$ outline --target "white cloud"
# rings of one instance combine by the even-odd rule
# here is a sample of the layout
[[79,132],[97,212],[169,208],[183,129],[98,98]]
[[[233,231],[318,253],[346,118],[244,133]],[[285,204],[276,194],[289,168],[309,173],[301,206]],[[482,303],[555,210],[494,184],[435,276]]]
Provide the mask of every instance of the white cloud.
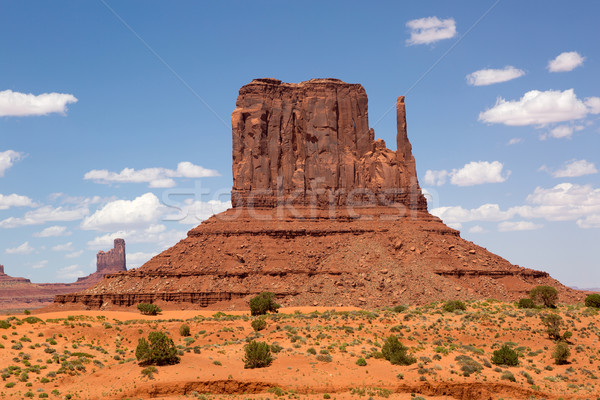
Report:
[[83,271],[80,267],[79,265],[72,265],[70,266],[64,267],[58,270],[57,273],[57,277],[61,278],[62,279],[68,279],[70,280],[87,275]]
[[469,230],[470,233],[484,233],[487,231],[484,228],[479,225],[472,226]]
[[535,230],[543,227],[543,225],[534,223],[530,221],[506,221],[498,224],[498,229],[500,232],[521,231]]
[[429,185],[434,185],[439,186],[443,185],[448,177],[450,178],[450,183],[459,186],[470,186],[488,183],[500,183],[505,181],[510,174],[510,170],[503,173],[503,164],[498,161],[489,162],[485,161],[474,161],[464,165],[461,169],[453,169],[452,171],[442,170],[435,171],[431,170],[427,170],[425,176],[425,183]]
[[76,258],[82,255],[83,254],[83,250],[80,250],[78,251],[66,254],[65,257],[66,258],[73,259],[71,258]]
[[514,213],[507,211],[502,211],[498,204],[485,204],[475,209],[466,209],[460,206],[440,207],[431,210],[430,213],[441,218],[446,224],[457,223],[461,223],[475,221],[500,221],[508,219],[512,217]]
[[580,219],[576,222],[579,227],[585,229],[600,228],[600,214],[594,214],[592,215],[587,216],[584,218]]
[[32,269],[42,269],[46,267],[47,267],[48,261],[49,260],[43,260],[36,263],[31,266]]
[[113,246],[114,238],[124,238],[128,244],[145,243],[152,243],[156,245],[158,251],[170,247],[187,236],[187,231],[167,230],[166,226],[161,224],[156,224],[144,229],[121,230],[96,237],[92,240],[87,242],[89,249],[102,249]]
[[7,248],[5,251],[6,254],[30,254],[35,250],[34,248],[30,246],[28,241],[27,241],[22,244],[16,247],[12,248]]
[[58,245],[52,247],[51,249],[54,251],[72,251],[74,250],[72,241],[67,243]]
[[468,84],[474,86],[484,86],[509,81],[525,75],[525,71],[516,68],[512,66],[507,66],[502,69],[487,69],[479,70],[467,75],[466,78]]
[[597,112],[596,105],[600,98],[595,97],[586,99],[585,102],[579,99],[572,88],[564,91],[556,90],[541,91],[533,90],[526,93],[518,100],[508,101],[499,97],[494,106],[479,114],[479,121],[490,123],[500,123],[511,126],[540,125],[581,119],[586,117],[588,113],[593,113]]
[[512,138],[508,141],[507,145],[513,145],[524,142],[523,141],[523,139],[521,138]]
[[181,210],[178,214],[168,215],[163,218],[164,221],[178,221],[182,224],[191,224],[196,225],[214,215],[231,208],[231,202],[227,201],[211,200],[207,202],[199,201],[193,201],[192,199],[188,199],[184,204],[177,207]]
[[457,35],[456,24],[454,18],[443,19],[441,20],[434,16],[430,17],[412,20],[407,22],[406,25],[410,30],[410,37],[406,42],[407,45],[429,44],[445,39],[449,39]]
[[6,170],[10,168],[14,163],[22,158],[23,154],[12,150],[8,150],[0,153],[0,177],[3,177]]
[[549,132],[540,135],[540,140],[545,140],[549,137],[560,139],[570,139],[575,131],[581,131],[586,127],[579,125],[558,125],[550,130]]
[[585,58],[573,50],[572,52],[564,52],[559,55],[548,63],[547,68],[550,72],[567,72],[572,70],[579,66],[583,65]]
[[1,221],[0,222],[0,228],[13,228],[22,226],[43,224],[48,222],[67,221],[72,221],[81,219],[90,213],[87,207],[68,208],[60,207],[54,208],[50,206],[44,206],[28,212],[22,218],[10,217]]
[[47,93],[37,95],[14,92],[11,90],[0,91],[0,117],[5,116],[32,116],[47,115],[51,113],[59,113],[64,115],[67,110],[66,104],[75,103],[79,100],[71,94]]
[[584,102],[588,108],[590,113],[593,114],[600,114],[600,97],[589,97],[591,98],[586,98],[585,102]]
[[175,182],[173,178],[199,178],[221,176],[216,170],[207,169],[201,166],[195,165],[186,161],[179,163],[176,170],[161,168],[149,168],[138,170],[131,168],[126,168],[118,173],[105,170],[93,170],[88,172],[84,175],[84,179],[88,180],[92,180],[97,183],[107,184],[116,183],[148,183],[150,188],[166,188],[175,186]]
[[67,231],[67,227],[63,226],[59,226],[55,225],[56,226],[51,226],[42,230],[41,232],[36,233],[35,232],[33,236],[38,237],[52,237],[67,236],[71,235],[71,232]]
[[129,253],[126,255],[127,267],[130,268],[136,268],[149,260],[156,255],[158,254],[156,253],[135,252],[137,253]]
[[28,197],[20,195],[15,194],[5,195],[0,194],[0,210],[5,210],[11,207],[33,207],[36,205],[33,200]]
[[116,200],[108,203],[89,217],[85,218],[81,225],[82,229],[89,230],[108,230],[143,227],[151,224],[158,220],[165,208],[154,194],[149,192],[132,200]]
[[[598,171],[596,168],[595,164],[584,159],[582,160],[578,160],[574,159],[567,162],[565,164],[562,168],[553,172],[549,171],[552,176],[556,178],[573,177],[577,177],[597,173]],[[540,169],[549,170],[544,166]]]

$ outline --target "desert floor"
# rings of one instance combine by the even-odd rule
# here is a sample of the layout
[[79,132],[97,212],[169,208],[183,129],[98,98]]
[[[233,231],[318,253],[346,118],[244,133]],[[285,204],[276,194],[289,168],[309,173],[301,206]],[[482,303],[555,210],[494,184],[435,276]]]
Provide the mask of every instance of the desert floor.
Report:
[[[157,316],[145,316],[129,311],[74,311],[2,316],[10,325],[0,329],[0,368],[2,372],[0,398],[145,399],[149,398],[170,399],[192,398],[209,399],[375,399],[379,398],[400,399],[590,399],[599,397],[600,356],[598,311],[582,306],[561,306],[556,310],[573,336],[569,339],[571,352],[568,365],[556,365],[551,357],[555,342],[549,339],[538,315],[549,310],[521,310],[511,304],[489,300],[468,303],[466,312],[443,312],[442,303],[410,308],[403,311],[311,308],[287,308],[266,317],[267,328],[259,332],[252,330],[250,312],[166,311]],[[144,375],[134,356],[138,340],[154,330],[162,330],[172,338],[179,349],[181,360],[179,364],[159,367],[152,377]],[[270,367],[244,370],[244,346],[250,338],[282,346]],[[385,337],[396,334],[418,361],[410,366],[394,366],[380,356]],[[493,351],[506,343],[518,351],[520,364],[514,368],[490,364]],[[191,337],[182,337],[178,330],[184,322],[191,328]],[[360,356],[366,360],[365,367],[356,364]]]

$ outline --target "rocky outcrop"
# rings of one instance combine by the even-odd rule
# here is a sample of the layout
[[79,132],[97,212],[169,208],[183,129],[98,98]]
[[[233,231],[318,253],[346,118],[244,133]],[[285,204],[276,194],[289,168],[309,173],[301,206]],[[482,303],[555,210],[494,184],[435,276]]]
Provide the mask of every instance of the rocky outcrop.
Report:
[[113,272],[126,271],[125,239],[118,238],[114,240],[114,248],[106,252],[100,250],[97,254],[97,268],[96,272],[100,274],[104,274]]
[[404,97],[398,99],[398,132],[396,152],[387,149],[383,140],[374,141],[374,130],[369,128],[367,98],[364,88],[358,84],[348,84],[336,79],[315,79],[297,84],[284,83],[275,79],[257,79],[241,88],[232,117],[233,155],[233,177],[232,206],[274,207],[279,204],[290,204],[311,206],[382,205],[402,205],[412,210],[426,210],[426,204],[417,180],[415,162],[406,133]]
[[233,150],[233,170],[232,209],[212,217],[190,231],[185,239],[150,260],[138,269],[109,274],[98,284],[82,292],[55,297],[57,305],[97,307],[129,306],[139,302],[159,302],[177,307],[209,306],[247,307],[247,298],[263,291],[275,292],[282,304],[290,306],[306,305],[379,307],[403,303],[427,303],[435,300],[495,298],[501,300],[517,300],[538,284],[552,285],[559,290],[561,301],[572,302],[581,299],[581,293],[565,287],[545,273],[519,267],[460,237],[459,232],[444,225],[440,219],[429,214],[416,178],[415,162],[407,135],[404,97],[397,100],[397,150],[388,150],[382,140],[375,140],[373,130],[368,128],[367,98],[362,86],[331,79],[312,80],[298,84],[287,84],[274,79],[258,79],[241,88],[232,118]]

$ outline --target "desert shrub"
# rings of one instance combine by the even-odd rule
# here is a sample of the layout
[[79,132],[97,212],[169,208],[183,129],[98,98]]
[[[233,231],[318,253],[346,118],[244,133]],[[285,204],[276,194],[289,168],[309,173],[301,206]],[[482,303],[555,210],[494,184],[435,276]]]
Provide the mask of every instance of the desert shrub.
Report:
[[283,347],[276,343],[273,344],[269,346],[271,346],[271,352],[275,354],[276,354],[282,351],[283,349]]
[[530,298],[523,298],[519,300],[518,305],[517,303],[518,308],[525,309],[531,309],[536,307],[535,302]]
[[162,311],[157,305],[150,303],[140,303],[136,306],[140,312],[145,315],[156,315]]
[[26,322],[30,324],[33,324],[43,322],[43,320],[37,317],[33,316],[29,316],[25,318],[24,317],[22,321]]
[[550,339],[555,340],[565,340],[569,339],[572,335],[571,331],[566,331],[561,335],[560,331],[563,325],[563,321],[559,314],[552,313],[540,315],[542,323],[545,327],[547,332]]
[[460,366],[464,376],[470,376],[472,373],[479,372],[483,369],[483,366],[472,358],[466,355],[460,355],[454,358]]
[[539,303],[545,307],[555,308],[558,300],[558,291],[554,287],[545,285],[541,285],[534,288],[530,291],[530,297],[534,302]]
[[509,371],[504,371],[502,374],[500,379],[504,380],[508,380],[512,382],[516,382],[516,379],[513,373]]
[[517,366],[519,362],[518,359],[518,355],[516,351],[512,349],[506,344],[499,349],[494,351],[491,360],[492,363],[498,365],[513,366]]
[[588,307],[600,308],[600,294],[589,294],[585,299],[585,305]]
[[367,364],[366,360],[365,359],[361,357],[362,358],[358,358],[356,362],[356,365],[361,366],[366,366]]
[[444,304],[443,309],[448,312],[453,312],[457,310],[462,310],[462,311],[466,310],[466,306],[465,303],[459,300],[451,300],[453,301],[448,301]]
[[180,335],[186,337],[190,336],[190,329],[189,325],[185,324],[182,324],[179,329],[179,331]]
[[559,341],[556,345],[551,355],[557,365],[567,364],[570,356],[570,352],[569,345],[564,341]]
[[249,304],[251,312],[251,315],[264,315],[270,312],[277,313],[278,309],[281,308],[279,304],[275,303],[275,294],[271,292],[263,292],[250,300]]
[[244,363],[244,368],[248,369],[255,368],[261,368],[269,366],[273,360],[270,347],[267,343],[263,342],[251,341],[244,348],[245,352]]
[[32,312],[28,310],[24,310],[24,314],[26,315],[30,315],[31,313]]
[[314,355],[316,355],[317,352],[316,351],[314,348],[311,347],[307,349],[307,353]]
[[158,372],[157,368],[153,366],[149,366],[141,370],[141,374],[149,379],[154,379],[154,375],[153,374]]
[[254,320],[251,323],[252,328],[256,331],[260,331],[265,329],[267,327],[267,323],[265,319],[263,318],[258,318]]
[[408,348],[400,343],[398,339],[395,335],[390,335],[386,340],[382,348],[382,353],[384,358],[389,361],[393,364],[398,365],[408,365],[412,364],[417,361],[415,358],[408,354]]
[[8,321],[4,320],[0,320],[0,329],[7,329],[11,327],[11,325]]
[[174,364],[178,362],[177,350],[172,339],[168,337],[165,333],[158,331],[149,332],[148,341],[144,338],[139,339],[135,354],[140,365],[161,365]]
[[400,313],[406,310],[408,307],[404,305],[397,305],[393,307],[392,306],[392,311],[397,312],[395,313]]

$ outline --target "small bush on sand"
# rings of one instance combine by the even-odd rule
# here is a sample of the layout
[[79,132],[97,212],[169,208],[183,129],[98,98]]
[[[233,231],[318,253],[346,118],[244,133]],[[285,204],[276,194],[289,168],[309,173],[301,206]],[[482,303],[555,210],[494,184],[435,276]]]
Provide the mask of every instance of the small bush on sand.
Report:
[[553,313],[539,315],[541,319],[543,325],[546,327],[546,331],[550,339],[555,340],[568,340],[572,335],[571,331],[566,331],[561,335],[560,331],[561,331],[563,325],[563,321],[561,316],[557,314]]
[[252,328],[256,331],[260,331],[266,329],[267,325],[267,323],[265,319],[263,318],[258,318],[254,320],[251,323]]
[[264,315],[270,312],[277,313],[278,309],[281,308],[279,304],[275,303],[275,294],[271,292],[263,292],[258,295],[250,300],[249,304],[252,316],[260,315]]
[[555,288],[551,286],[542,285],[534,288],[530,291],[530,296],[533,301],[546,307],[551,308],[555,308],[558,300],[558,292]]
[[600,294],[589,294],[585,299],[585,305],[588,307],[600,308]]
[[531,309],[536,308],[535,302],[530,298],[523,298],[519,300],[518,305],[517,303],[518,308],[525,309]]
[[149,333],[148,340],[144,338],[139,339],[135,354],[139,364],[142,365],[163,365],[174,364],[180,361],[177,355],[177,349],[174,344],[173,340],[164,333],[160,331],[154,331]]
[[244,363],[244,368],[248,369],[255,368],[261,368],[269,366],[273,360],[270,347],[267,343],[263,342],[251,341],[244,348],[245,352]]
[[559,341],[556,345],[551,355],[557,365],[562,365],[568,363],[568,359],[570,356],[570,352],[569,345],[564,341]]
[[466,306],[465,303],[459,300],[453,300],[445,303],[443,307],[444,311],[451,312],[453,312],[457,310],[462,310],[462,311],[466,310]]
[[162,311],[157,305],[150,303],[140,303],[136,306],[140,312],[145,315],[156,315]]
[[517,352],[509,347],[506,343],[499,349],[494,351],[491,360],[492,363],[497,365],[512,366],[517,366],[519,362]]
[[179,332],[181,336],[187,337],[191,335],[190,329],[189,325],[185,324],[182,324],[179,329]]
[[382,353],[384,358],[389,361],[393,364],[398,365],[408,365],[412,364],[416,362],[415,358],[408,354],[408,348],[400,343],[398,339],[395,335],[390,335],[386,340],[382,348]]

